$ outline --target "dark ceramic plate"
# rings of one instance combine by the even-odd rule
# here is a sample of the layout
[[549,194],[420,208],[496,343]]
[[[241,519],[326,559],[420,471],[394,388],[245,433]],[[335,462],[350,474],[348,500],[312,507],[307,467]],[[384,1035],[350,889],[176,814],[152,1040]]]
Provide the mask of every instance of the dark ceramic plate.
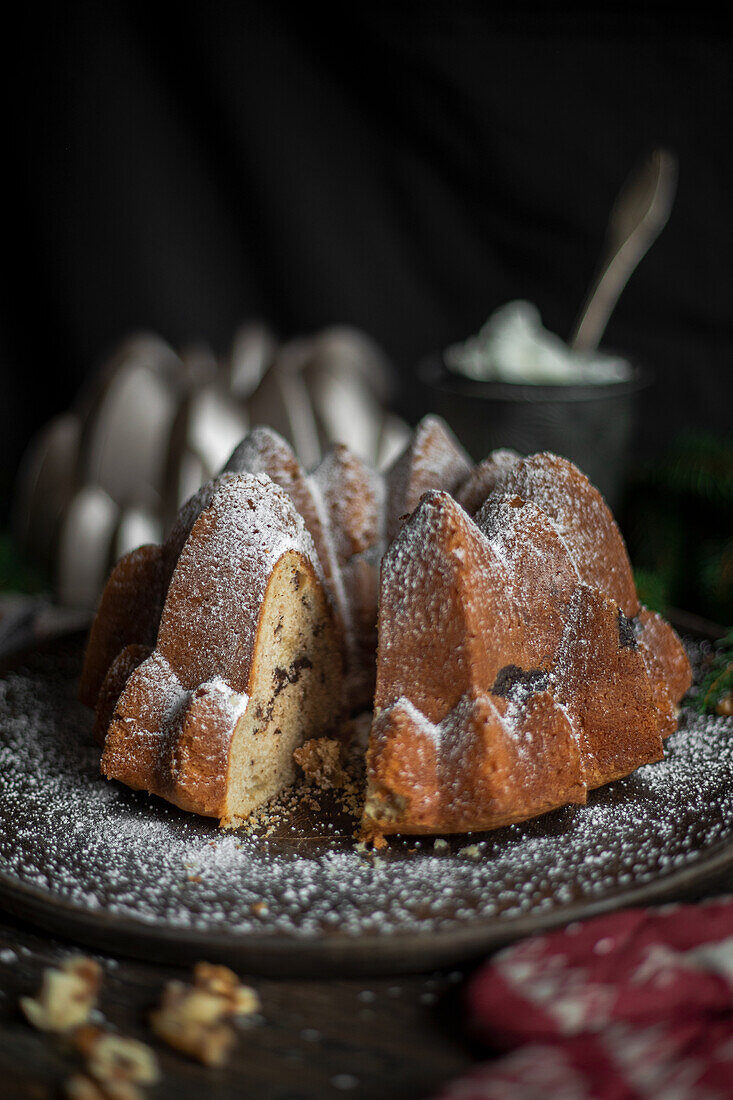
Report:
[[81,651],[80,636],[65,636],[28,655],[6,661],[0,680],[0,903],[11,912],[95,948],[171,962],[218,959],[252,972],[283,975],[396,973],[454,963],[532,933],[620,907],[698,895],[733,867],[733,721],[701,718],[684,709],[679,731],[668,742],[666,759],[592,794],[586,807],[568,807],[524,825],[468,837],[395,839],[377,856],[356,849],[352,836],[354,819],[325,794],[270,818],[254,835],[219,832],[214,822],[188,815],[156,799],[103,780],[98,773],[99,750],[90,740],[90,716],[73,698]]

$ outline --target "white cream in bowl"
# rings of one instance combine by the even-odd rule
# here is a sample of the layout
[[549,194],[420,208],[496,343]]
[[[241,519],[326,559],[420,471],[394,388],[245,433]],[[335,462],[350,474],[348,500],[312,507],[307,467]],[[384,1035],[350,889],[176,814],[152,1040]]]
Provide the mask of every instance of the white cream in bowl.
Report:
[[444,356],[447,367],[453,372],[476,381],[491,381],[523,385],[573,385],[604,384],[627,381],[632,373],[630,364],[623,358],[598,352],[580,353],[574,351],[556,335],[544,328],[538,309],[530,302],[514,301],[496,310],[477,335],[447,349]]

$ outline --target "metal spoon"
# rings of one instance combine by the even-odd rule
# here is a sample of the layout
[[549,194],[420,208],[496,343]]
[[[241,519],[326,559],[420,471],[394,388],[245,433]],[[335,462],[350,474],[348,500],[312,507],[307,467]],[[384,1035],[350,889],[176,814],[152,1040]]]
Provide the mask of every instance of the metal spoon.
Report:
[[666,150],[655,150],[638,171],[634,172],[621,189],[610,216],[606,239],[606,255],[587,297],[569,344],[574,351],[589,352],[597,348],[618,299],[632,273],[668,220],[675,196],[678,170],[677,157]]

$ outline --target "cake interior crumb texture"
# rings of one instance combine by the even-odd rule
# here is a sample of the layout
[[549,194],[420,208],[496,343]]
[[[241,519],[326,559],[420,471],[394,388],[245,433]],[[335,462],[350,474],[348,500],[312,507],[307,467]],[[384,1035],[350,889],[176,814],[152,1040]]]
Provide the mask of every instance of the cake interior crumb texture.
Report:
[[270,578],[261,615],[255,662],[250,676],[251,692],[249,703],[234,732],[229,757],[229,780],[222,824],[226,827],[236,826],[257,807],[294,782],[295,774],[293,751],[306,740],[333,727],[337,717],[339,693],[339,659],[328,625],[328,615],[321,586],[296,552],[290,551],[279,560]]

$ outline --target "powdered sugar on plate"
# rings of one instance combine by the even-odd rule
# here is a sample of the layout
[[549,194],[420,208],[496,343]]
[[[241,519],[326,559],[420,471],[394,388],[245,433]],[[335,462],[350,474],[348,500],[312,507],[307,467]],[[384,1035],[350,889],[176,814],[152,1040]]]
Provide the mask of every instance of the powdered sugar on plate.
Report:
[[733,719],[703,718],[684,708],[679,731],[666,742],[665,760],[591,794],[586,807],[569,806],[526,824],[478,835],[454,837],[439,845],[431,838],[392,838],[387,848],[376,854],[353,842],[355,800],[306,787],[287,795],[246,830],[222,833],[214,822],[185,813],[157,799],[104,780],[99,774],[99,748],[91,741],[91,715],[74,699],[80,655],[70,644],[58,644],[0,679],[0,895],[31,890],[48,902],[162,931],[203,933],[233,945],[250,937],[326,944],[368,936],[447,935],[475,926],[504,929],[522,916],[551,914],[573,903],[586,904],[621,895],[630,888],[673,879],[678,872],[699,867],[729,848],[733,832]]

